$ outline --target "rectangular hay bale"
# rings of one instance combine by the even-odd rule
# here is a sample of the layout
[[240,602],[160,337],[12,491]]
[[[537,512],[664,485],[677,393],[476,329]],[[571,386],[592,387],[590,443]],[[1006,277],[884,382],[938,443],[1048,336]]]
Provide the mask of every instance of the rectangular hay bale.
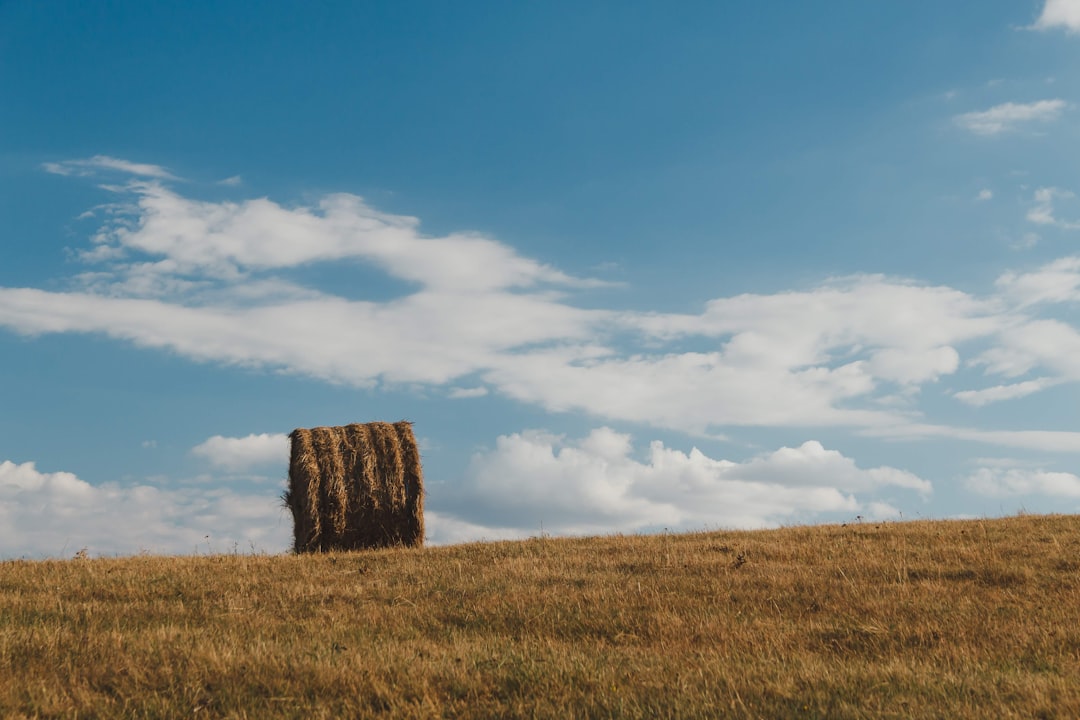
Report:
[[423,505],[423,479],[419,452],[410,422],[403,421],[392,424],[384,422],[294,430],[290,435],[291,446],[288,489],[282,497],[294,518],[294,551],[298,553],[363,549],[391,546],[421,547],[424,536]]

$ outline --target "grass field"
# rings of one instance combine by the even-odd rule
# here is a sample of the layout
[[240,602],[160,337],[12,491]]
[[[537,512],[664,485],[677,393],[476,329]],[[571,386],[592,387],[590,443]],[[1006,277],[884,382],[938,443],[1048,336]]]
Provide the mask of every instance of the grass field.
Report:
[[853,524],[760,531],[511,542],[317,556],[225,555],[0,563],[0,717],[160,717],[645,718],[1080,717],[1080,516],[1023,516],[998,520]]

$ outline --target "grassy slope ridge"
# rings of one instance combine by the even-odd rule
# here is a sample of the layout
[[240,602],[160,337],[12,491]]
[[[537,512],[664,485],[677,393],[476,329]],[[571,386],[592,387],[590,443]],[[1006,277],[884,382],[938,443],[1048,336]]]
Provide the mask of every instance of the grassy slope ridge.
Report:
[[1026,516],[999,520],[849,524],[762,531],[524,541],[316,556],[157,557],[0,563],[0,716],[7,717],[526,717],[1080,717],[1080,516]]

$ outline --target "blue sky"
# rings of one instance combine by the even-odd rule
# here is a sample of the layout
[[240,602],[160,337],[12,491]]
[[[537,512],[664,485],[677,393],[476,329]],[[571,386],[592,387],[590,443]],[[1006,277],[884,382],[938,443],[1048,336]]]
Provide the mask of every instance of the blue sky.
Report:
[[0,15],[0,556],[285,550],[292,520],[280,505],[292,428],[409,418],[423,446],[429,541],[768,526],[854,520],[1080,511],[1080,328],[1080,183],[1075,174],[1080,135],[1080,1],[798,4],[420,3],[38,3],[8,0]]

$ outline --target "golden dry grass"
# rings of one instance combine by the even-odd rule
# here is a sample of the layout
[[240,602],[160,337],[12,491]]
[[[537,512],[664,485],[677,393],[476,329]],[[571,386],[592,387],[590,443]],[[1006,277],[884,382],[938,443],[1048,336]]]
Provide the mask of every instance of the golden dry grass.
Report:
[[833,718],[1080,717],[1080,516],[1023,517],[989,521],[869,523],[750,532],[530,541],[318,555],[106,559],[0,563],[0,715],[7,717],[144,717],[659,718],[749,717]]

